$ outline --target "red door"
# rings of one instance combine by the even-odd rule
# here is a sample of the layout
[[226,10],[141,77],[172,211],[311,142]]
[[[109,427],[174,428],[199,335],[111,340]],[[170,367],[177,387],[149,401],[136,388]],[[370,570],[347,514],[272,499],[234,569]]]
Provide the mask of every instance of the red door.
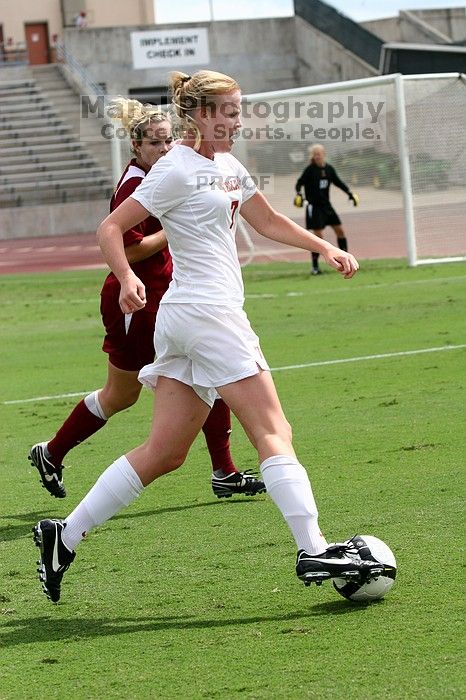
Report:
[[28,57],[28,61],[30,65],[35,65],[49,63],[49,53],[48,30],[47,23],[35,23],[33,24],[25,24],[25,32]]

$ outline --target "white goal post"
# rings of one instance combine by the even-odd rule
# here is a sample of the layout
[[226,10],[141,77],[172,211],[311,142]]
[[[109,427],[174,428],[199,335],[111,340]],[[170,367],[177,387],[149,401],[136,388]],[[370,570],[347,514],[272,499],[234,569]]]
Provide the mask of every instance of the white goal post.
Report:
[[[408,259],[410,266],[433,263],[461,261],[466,261],[466,220],[463,215],[452,225],[457,229],[453,234],[458,233],[458,245],[454,255],[442,256],[441,252],[435,257],[423,257],[418,255],[417,238],[422,238],[422,220],[416,221],[410,155],[410,137],[415,138],[413,132],[417,131],[419,125],[415,117],[410,124],[408,119],[409,111],[406,106],[405,85],[410,85],[410,81],[418,81],[422,91],[422,84],[430,82],[435,85],[442,77],[445,81],[439,91],[445,90],[445,85],[451,86],[450,101],[454,99],[454,111],[452,115],[447,115],[448,105],[446,97],[441,102],[440,111],[427,110],[433,113],[434,119],[430,122],[432,127],[438,124],[439,131],[447,131],[449,138],[442,137],[441,133],[433,134],[431,148],[442,148],[443,143],[445,147],[444,153],[456,161],[459,167],[457,173],[452,177],[453,183],[459,188],[460,202],[464,207],[466,200],[466,171],[459,164],[459,157],[463,162],[466,155],[466,144],[465,133],[466,121],[464,117],[466,113],[466,78],[465,74],[425,74],[405,76],[400,75],[395,76],[398,112],[398,136],[405,218],[405,228]],[[424,113],[419,121],[424,126],[429,123],[429,115]],[[437,181],[437,187],[444,192],[449,183]],[[444,207],[448,210],[448,196],[444,197]],[[461,111],[463,114],[463,128],[461,124]],[[428,133],[424,132],[424,137],[429,138]],[[422,97],[417,100],[422,104]],[[421,136],[418,131],[417,140]],[[439,191],[434,187],[432,191]]]

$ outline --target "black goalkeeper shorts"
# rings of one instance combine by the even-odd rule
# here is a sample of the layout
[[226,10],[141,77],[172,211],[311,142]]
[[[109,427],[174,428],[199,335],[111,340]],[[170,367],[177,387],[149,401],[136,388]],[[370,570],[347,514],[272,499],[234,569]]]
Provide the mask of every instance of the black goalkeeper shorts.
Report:
[[330,206],[323,208],[308,204],[306,211],[306,229],[311,230],[319,230],[323,229],[327,226],[341,225],[341,220],[335,210]]

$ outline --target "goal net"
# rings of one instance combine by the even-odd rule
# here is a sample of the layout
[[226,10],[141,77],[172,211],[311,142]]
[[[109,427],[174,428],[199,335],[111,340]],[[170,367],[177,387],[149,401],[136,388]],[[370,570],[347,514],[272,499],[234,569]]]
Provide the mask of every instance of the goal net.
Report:
[[[466,78],[459,74],[437,74],[428,76],[391,76],[247,96],[243,100],[243,122],[242,137],[235,146],[234,152],[256,179],[257,183],[274,207],[303,226],[306,210],[293,207],[296,180],[309,162],[308,147],[318,142],[325,147],[328,160],[348,187],[359,195],[360,206],[356,209],[343,191],[331,186],[331,200],[342,221],[352,251],[360,258],[407,257],[410,265],[455,259],[466,259],[466,131],[463,126],[466,109]],[[238,232],[238,245],[242,262],[279,259],[290,260],[307,259],[308,255],[289,247],[274,243],[259,235],[243,221]],[[335,233],[328,227],[324,235],[335,243]]]

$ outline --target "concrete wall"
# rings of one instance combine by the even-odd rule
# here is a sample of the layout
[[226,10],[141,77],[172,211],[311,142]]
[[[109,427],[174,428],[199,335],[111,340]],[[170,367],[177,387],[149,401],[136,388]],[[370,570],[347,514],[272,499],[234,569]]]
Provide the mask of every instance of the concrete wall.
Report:
[[418,17],[429,24],[434,28],[446,35],[454,42],[466,39],[466,7],[461,8],[420,10],[411,11]]
[[[244,93],[252,93],[284,89],[291,87],[368,77],[377,74],[376,70],[299,17],[280,18],[191,24],[186,27],[208,27],[210,63],[204,66],[178,68],[187,72],[210,67],[234,76],[239,82]],[[144,28],[140,27],[90,29],[85,32],[68,31],[65,35],[66,44],[89,71],[96,82],[105,83],[109,94],[126,94],[130,88],[161,87],[167,85],[167,68],[133,70],[130,43],[130,33]],[[157,25],[157,29],[172,29],[174,25]]]
[[378,36],[386,42],[429,43],[445,43],[459,41],[466,39],[466,8],[461,8],[450,9],[400,11],[399,16],[370,21],[361,23],[364,27]]
[[439,44],[450,43],[449,37],[433,27],[413,13],[406,11],[400,11],[399,16],[395,18],[389,18],[366,23],[364,24],[371,25],[366,27],[376,33],[387,42],[391,41],[409,43],[432,44]]
[[28,207],[6,208],[0,209],[0,240],[38,237],[93,232],[104,218],[108,215],[109,200],[94,200],[87,202],[74,202],[62,204],[32,206]]
[[25,43],[25,35],[24,26],[25,22],[48,22],[49,38],[54,34],[61,34],[62,30],[62,19],[59,0],[23,0],[0,0],[0,22],[3,26],[3,34],[5,43],[11,37],[15,45]]
[[299,17],[295,17],[296,41],[296,50],[299,57],[299,84],[304,86],[370,77],[378,74],[374,68],[349,52],[340,45]]
[[392,42],[401,41],[400,35],[399,17],[391,17],[363,22],[362,21],[361,25],[379,37],[385,42]]
[[[288,18],[208,22],[183,25],[183,29],[207,27],[209,39],[210,61],[208,65],[176,67],[187,72],[210,67],[234,76],[241,85],[243,92],[253,92],[282,89],[298,83],[298,71],[299,61],[296,53],[294,17]],[[130,41],[130,32],[147,30],[147,27],[133,26],[124,28],[114,28],[88,29],[84,31],[66,30],[64,43],[89,71],[96,82],[105,83],[109,94],[125,94],[131,88],[162,86],[167,84],[168,69],[133,69]],[[157,30],[174,29],[174,25],[155,25]]]
[[86,19],[88,22],[88,27],[105,27],[130,26],[135,24],[146,25],[151,25],[155,23],[154,6],[154,0],[131,0],[128,2],[118,2],[114,0],[81,0],[82,9],[86,12]]

